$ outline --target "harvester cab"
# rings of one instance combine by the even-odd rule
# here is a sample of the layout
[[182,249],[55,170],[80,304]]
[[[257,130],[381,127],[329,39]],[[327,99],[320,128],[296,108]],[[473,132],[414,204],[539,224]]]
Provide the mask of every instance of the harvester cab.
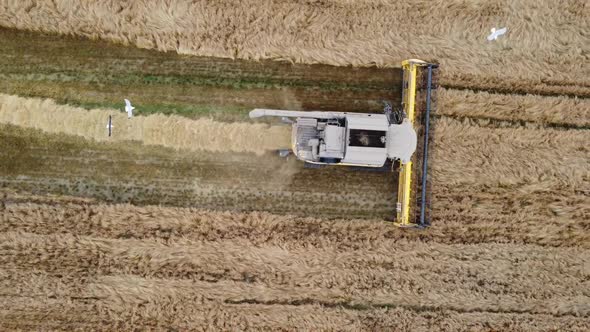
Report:
[[333,165],[375,168],[390,172],[398,179],[396,212],[394,218],[395,225],[402,227],[425,227],[429,225],[428,162],[430,119],[433,107],[433,90],[435,86],[435,71],[437,65],[418,60],[407,60],[402,62],[403,75],[402,90],[402,108],[396,112],[387,106],[383,114],[342,112],[295,111],[267,109],[255,109],[250,112],[250,118],[269,116],[279,117],[292,125],[292,153],[308,165]]

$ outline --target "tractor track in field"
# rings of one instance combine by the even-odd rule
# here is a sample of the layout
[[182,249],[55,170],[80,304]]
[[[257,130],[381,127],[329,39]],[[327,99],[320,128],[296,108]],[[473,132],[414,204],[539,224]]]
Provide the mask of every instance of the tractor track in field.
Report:
[[530,85],[526,87],[516,86],[507,86],[506,82],[503,81],[491,83],[484,85],[479,82],[469,82],[456,84],[446,82],[440,86],[449,89],[464,91],[485,92],[497,94],[516,95],[535,95],[547,97],[566,97],[582,99],[590,99],[590,86],[581,86],[575,83],[553,84],[539,83],[540,86],[529,86],[535,83],[525,82],[517,85]]
[[[244,328],[254,327],[267,330],[290,329],[311,325],[350,330],[363,329],[380,330],[397,328],[401,326],[410,329],[417,326],[426,332],[432,324],[448,326],[452,324],[476,326],[480,327],[491,326],[499,328],[503,326],[515,326],[524,331],[532,325],[538,329],[547,330],[556,325],[572,330],[583,331],[585,326],[584,318],[568,317],[558,317],[543,315],[482,314],[463,314],[440,310],[433,312],[417,312],[399,308],[361,311],[345,310],[341,308],[325,308],[315,305],[287,306],[271,306],[250,304],[236,305],[221,304],[211,305],[187,305],[183,308],[167,302],[165,307],[178,311],[178,316],[174,318],[162,315],[162,311],[148,304],[140,316],[98,305],[102,310],[98,313],[95,302],[85,303],[78,300],[72,304],[62,303],[40,306],[36,309],[44,314],[32,313],[19,308],[14,310],[15,314],[7,316],[1,326],[8,328],[20,328],[35,329],[51,327],[57,329],[98,329],[98,325],[103,330],[126,330],[135,328],[171,330],[180,329],[189,329],[195,324],[213,329],[223,330],[230,326],[238,326]],[[199,319],[190,318],[191,313]],[[79,317],[92,317],[83,320]],[[255,317],[250,316],[257,313]]]
[[[351,304],[347,302],[324,302],[306,298],[306,299],[287,301],[261,301],[253,299],[248,299],[236,301],[232,300],[226,300],[225,303],[230,304],[247,304],[270,305],[292,306],[319,305],[326,308],[341,308],[349,310],[364,311],[378,309],[394,309],[399,308],[415,312],[424,312],[441,311],[459,313],[464,314],[469,313],[492,314],[530,315],[545,315],[555,317],[581,317],[575,313],[558,313],[554,314],[550,313],[510,309],[506,310],[500,309],[471,309],[448,306],[431,306],[422,304],[418,305],[409,305],[393,303],[371,304]],[[580,318],[588,318],[589,316],[584,316]]]

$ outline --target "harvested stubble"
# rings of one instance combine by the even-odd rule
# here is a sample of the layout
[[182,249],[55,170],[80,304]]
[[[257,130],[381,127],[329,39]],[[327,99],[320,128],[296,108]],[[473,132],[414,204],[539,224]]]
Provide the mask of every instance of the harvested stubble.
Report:
[[94,41],[70,36],[52,35],[0,28],[0,90],[7,94],[51,98],[63,103],[82,105],[86,108],[112,108],[120,105],[124,96],[137,104],[140,116],[160,112],[171,112],[193,118],[205,115],[226,121],[247,121],[249,108],[258,107],[285,109],[309,109],[380,112],[382,105],[376,100],[389,99],[397,104],[400,94],[390,92],[399,91],[401,76],[398,69],[360,68],[346,68],[323,65],[294,65],[285,62],[271,61],[250,61],[205,57],[196,57],[128,47],[104,41]]
[[[4,26],[99,38],[142,47],[187,54],[250,59],[285,59],[298,62],[362,66],[376,64],[380,66],[398,66],[401,60],[413,56],[440,61],[447,74],[441,78],[443,84],[462,87],[477,86],[496,89],[584,95],[590,97],[590,86],[587,79],[590,71],[585,54],[589,51],[590,12],[585,0],[554,1],[550,0],[529,0],[507,4],[500,1],[475,2],[453,1],[415,1],[408,3],[390,0],[356,1],[332,0],[318,2],[266,1],[250,0],[238,2],[173,0],[164,3],[139,0],[127,2],[58,0],[53,2],[13,1],[0,5],[0,24]],[[499,24],[507,26],[510,32],[493,44],[485,40],[490,28]]]
[[[496,326],[500,329],[519,330],[557,328],[582,331],[588,327],[588,292],[583,285],[589,271],[585,267],[590,258],[588,251],[571,242],[564,248],[523,244],[444,244],[445,233],[431,234],[433,241],[422,242],[418,237],[403,239],[403,234],[378,223],[345,221],[327,222],[310,218],[296,218],[255,212],[235,214],[181,208],[110,205],[74,198],[23,195],[5,191],[3,219],[0,280],[3,289],[11,289],[10,296],[2,302],[1,321],[5,328],[49,327],[95,329],[101,326],[101,320],[79,318],[87,315],[109,320],[112,328],[150,327],[190,329],[205,325],[218,329],[251,328],[349,329],[353,330],[382,329],[426,330],[448,325],[454,329],[468,324],[475,327]],[[18,203],[29,197],[39,203]],[[41,315],[50,315],[50,322],[44,321]],[[518,240],[522,230],[512,234]]]
[[97,143],[74,136],[47,134],[37,130],[0,124],[0,184],[11,187],[36,192],[89,196],[113,202],[131,202],[135,204],[158,204],[180,206],[194,206],[226,210],[263,210],[281,213],[367,217],[385,217],[391,215],[392,208],[390,204],[393,178],[383,173],[369,173],[355,172],[342,168],[333,168],[316,171],[303,169],[303,164],[293,158],[283,159],[273,152],[260,156],[250,153],[177,151],[156,146],[147,146],[132,142]]
[[[271,126],[260,123],[226,123],[204,118],[194,120],[174,115],[168,116],[157,114],[127,118],[126,114],[118,110],[97,109],[87,110],[66,105],[56,104],[52,99],[29,98],[0,94],[0,123],[15,125],[28,128],[40,129],[49,133],[61,133],[78,136],[99,141],[137,141],[147,145],[160,145],[177,149],[196,151],[223,152],[250,152],[258,154],[290,146],[290,128],[286,126]],[[108,136],[107,126],[109,114],[113,120],[113,136]]]

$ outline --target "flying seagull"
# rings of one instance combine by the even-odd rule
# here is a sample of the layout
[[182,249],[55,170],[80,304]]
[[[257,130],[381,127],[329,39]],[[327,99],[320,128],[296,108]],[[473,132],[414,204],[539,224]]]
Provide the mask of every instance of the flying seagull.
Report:
[[108,136],[111,137],[112,133],[112,127],[113,129],[112,121],[112,117],[113,116],[109,115],[108,122],[106,127],[108,130]]
[[496,40],[498,37],[506,33],[507,31],[507,27],[500,29],[497,30],[494,28],[491,29],[491,33],[492,34],[488,35],[487,40],[490,41]]
[[125,111],[127,112],[128,116],[128,118],[131,118],[133,115],[133,109],[134,111],[135,107],[133,107],[128,99],[124,99],[125,101]]

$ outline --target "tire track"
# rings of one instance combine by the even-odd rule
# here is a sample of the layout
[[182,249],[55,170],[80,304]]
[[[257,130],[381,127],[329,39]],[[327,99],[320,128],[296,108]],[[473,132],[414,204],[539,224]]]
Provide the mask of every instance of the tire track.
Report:
[[529,80],[513,80],[502,78],[498,78],[489,82],[485,82],[486,78],[479,76],[467,77],[462,74],[450,75],[440,79],[441,85],[448,90],[467,91],[520,96],[535,95],[546,97],[563,97],[578,98],[584,100],[590,99],[590,87],[574,83],[559,84],[555,85]]
[[545,129],[568,130],[586,130],[590,129],[590,125],[580,125],[564,123],[542,123],[534,121],[518,120],[504,120],[496,117],[474,116],[446,115],[440,115],[434,114],[431,119],[435,119],[430,124],[441,119],[440,121],[445,121],[444,119],[449,119],[461,122],[466,122],[479,127],[492,128],[522,128],[537,129],[541,130]]

